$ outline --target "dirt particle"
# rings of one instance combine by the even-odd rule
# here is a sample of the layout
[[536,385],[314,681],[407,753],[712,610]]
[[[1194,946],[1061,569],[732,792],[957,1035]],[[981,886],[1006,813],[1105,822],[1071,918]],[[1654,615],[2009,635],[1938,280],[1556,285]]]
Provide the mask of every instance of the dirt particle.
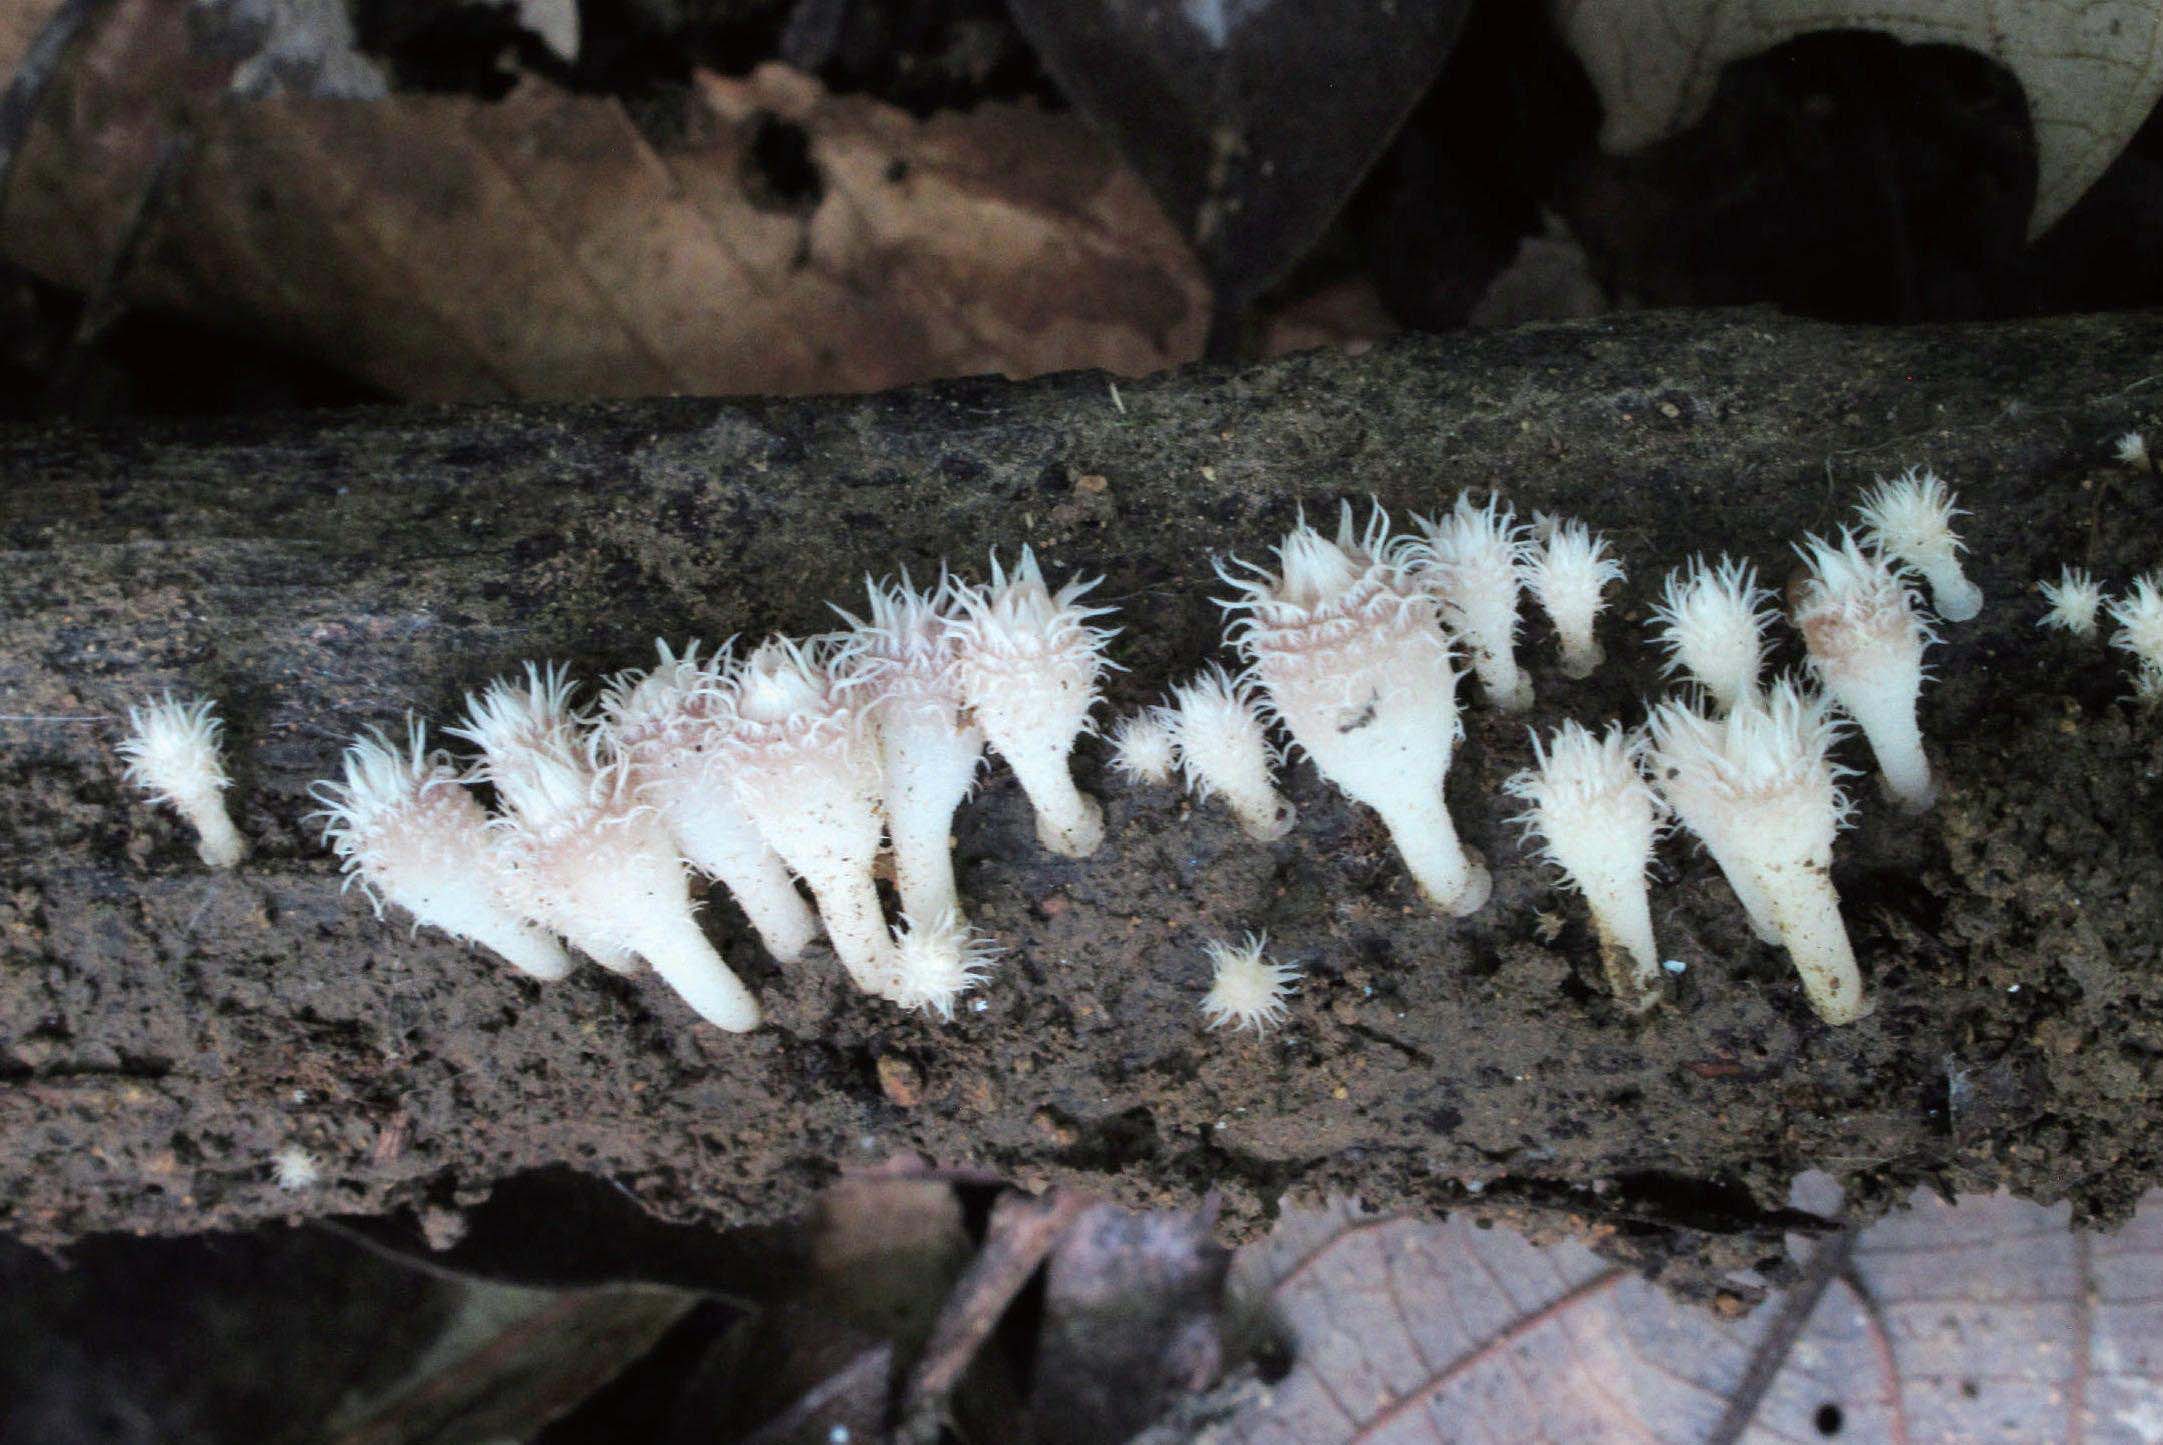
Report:
[[890,1101],[902,1108],[914,1108],[922,1101],[924,1080],[921,1070],[912,1062],[894,1055],[882,1055],[877,1059],[876,1070],[881,1090]]

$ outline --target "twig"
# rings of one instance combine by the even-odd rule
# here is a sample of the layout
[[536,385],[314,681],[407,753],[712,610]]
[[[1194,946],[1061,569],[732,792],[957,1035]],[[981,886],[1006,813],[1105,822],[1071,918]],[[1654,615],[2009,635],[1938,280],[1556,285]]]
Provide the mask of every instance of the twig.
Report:
[[0,214],[4,214],[4,203],[14,165],[44,95],[67,49],[107,0],[64,0],[36,35],[4,92],[0,92]]
[[119,237],[86,298],[74,331],[49,384],[49,394],[56,399],[72,396],[92,352],[127,309],[123,292],[170,191],[172,178],[189,147],[184,134],[165,136]]

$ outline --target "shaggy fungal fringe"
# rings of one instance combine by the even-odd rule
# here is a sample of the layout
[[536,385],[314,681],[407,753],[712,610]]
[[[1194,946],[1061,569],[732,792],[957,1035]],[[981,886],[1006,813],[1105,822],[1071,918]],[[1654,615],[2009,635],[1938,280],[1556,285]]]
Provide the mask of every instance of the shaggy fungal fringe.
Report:
[[286,1192],[301,1192],[315,1187],[322,1181],[321,1165],[310,1152],[298,1146],[285,1146],[272,1155],[272,1178],[277,1188]]
[[1603,588],[1623,580],[1625,570],[1610,554],[1606,539],[1577,520],[1552,518],[1535,513],[1539,544],[1528,551],[1521,567],[1524,582],[1557,631],[1561,649],[1560,669],[1566,678],[1579,679],[1589,676],[1605,659],[1595,635],[1595,621],[1604,607]]
[[2114,456],[2119,463],[2138,469],[2148,469],[2151,462],[2150,452],[2143,434],[2136,431],[2127,431],[2114,440]]
[[123,777],[155,801],[171,807],[198,833],[197,853],[202,862],[214,868],[235,868],[247,853],[247,844],[233,824],[222,796],[230,781],[219,750],[223,723],[210,699],[179,700],[168,693],[156,701],[129,707],[129,733],[115,748],[125,765]]
[[1326,780],[1381,815],[1408,869],[1430,902],[1461,916],[1477,910],[1492,891],[1489,873],[1460,842],[1444,798],[1444,784],[1460,727],[1450,641],[1440,626],[1439,602],[1417,577],[1404,545],[1391,541],[1388,516],[1377,506],[1361,531],[1347,502],[1334,543],[1302,520],[1276,547],[1277,571],[1234,560],[1215,569],[1237,595],[1218,604],[1238,616],[1227,631],[1276,716]]
[[1296,823],[1296,808],[1277,791],[1273,774],[1277,758],[1268,738],[1253,684],[1228,677],[1221,665],[1211,664],[1189,682],[1174,686],[1165,714],[1188,784],[1200,800],[1222,796],[1245,833],[1257,842],[1269,842],[1284,837]]
[[2058,582],[2040,582],[2036,585],[2047,605],[2047,611],[2038,624],[2041,628],[2062,630],[2074,636],[2086,638],[2096,635],[2098,616],[2105,602],[2102,587],[2086,569],[2063,567]]
[[569,690],[557,668],[542,672],[529,665],[524,689],[500,678],[470,704],[467,724],[451,732],[474,743],[483,757],[478,776],[492,784],[505,813],[489,823],[509,899],[525,917],[560,934],[604,965],[623,972],[640,957],[703,1018],[727,1031],[746,1032],[760,1023],[759,1006],[713,948],[696,922],[682,859],[655,810],[637,800],[623,759],[604,761],[600,738],[581,735],[568,709]]
[[1680,701],[1655,706],[1648,721],[1652,777],[1682,823],[1702,840],[1751,916],[1759,936],[1787,948],[1813,1009],[1830,1024],[1851,1023],[1869,1011],[1830,873],[1833,841],[1851,813],[1838,779],[1845,773],[1828,756],[1839,730],[1824,698],[1783,679],[1771,688],[1763,703],[1749,702],[1716,723]]
[[1936,638],[1917,610],[1915,595],[1877,554],[1863,552],[1853,535],[1844,530],[1837,546],[1810,535],[1796,549],[1808,568],[1796,606],[1795,623],[1804,636],[1812,667],[1830,695],[1859,724],[1878,761],[1887,791],[1904,810],[1921,813],[1933,805],[1935,789],[1919,730],[1918,703],[1924,677],[1923,650]]
[[380,919],[385,900],[411,913],[416,923],[489,948],[524,973],[547,982],[564,978],[573,963],[554,938],[526,922],[507,900],[485,812],[458,779],[445,754],[428,750],[424,723],[408,715],[406,745],[402,750],[376,730],[353,741],[343,755],[343,781],[318,781],[309,791],[324,808],[310,817],[324,820],[323,839],[342,862],[348,888],[358,882]]
[[1160,786],[1171,783],[1177,760],[1176,743],[1164,709],[1151,707],[1125,716],[1115,726],[1110,734],[1111,766],[1130,781]]
[[1598,738],[1574,721],[1565,721],[1545,747],[1534,732],[1535,767],[1508,778],[1504,791],[1529,805],[1514,821],[1541,844],[1541,857],[1562,870],[1568,882],[1585,896],[1592,915],[1610,988],[1619,1003],[1631,1013],[1642,1013],[1661,1001],[1663,975],[1652,928],[1646,874],[1666,810],[1639,770],[1643,741],[1616,723]]
[[1911,468],[1893,481],[1882,480],[1857,506],[1868,545],[1915,568],[1927,580],[1937,613],[1949,622],[1967,621],[1979,614],[1982,604],[1982,592],[1964,576],[1958,555],[1966,546],[1952,529],[1953,518],[1967,514],[1956,506],[1957,498],[1931,470]]
[[837,638],[818,638],[804,642],[778,637],[766,641],[731,673],[728,730],[720,740],[727,773],[742,805],[768,843],[810,888],[835,951],[859,989],[884,996],[895,968],[895,946],[877,894],[872,871],[883,839],[882,784],[878,745],[848,681],[836,673]]
[[1515,522],[1514,512],[1492,493],[1483,507],[1473,507],[1468,494],[1460,493],[1452,511],[1438,520],[1414,515],[1426,539],[1408,549],[1442,604],[1444,622],[1464,644],[1474,670],[1491,704],[1504,712],[1522,712],[1533,704],[1533,686],[1517,665],[1514,652],[1519,610],[1520,570],[1527,546],[1526,529]]
[[1281,1023],[1288,1015],[1286,1000],[1300,976],[1298,967],[1274,962],[1264,956],[1269,936],[1249,933],[1238,946],[1217,939],[1204,942],[1203,951],[1212,966],[1212,983],[1199,1006],[1209,1031],[1228,1024],[1260,1033]]
[[904,1009],[936,1012],[942,1019],[951,1021],[954,1005],[961,995],[981,985],[987,979],[999,952],[989,939],[972,933],[965,918],[955,909],[948,909],[925,927],[906,916],[898,944],[893,975],[885,992],[887,998]]
[[952,584],[944,577],[929,593],[916,590],[905,572],[897,585],[867,579],[869,621],[841,613],[851,626],[836,667],[855,678],[861,691],[860,705],[872,720],[883,780],[883,799],[903,912],[908,917],[936,920],[951,912],[964,923],[949,842],[954,814],[972,787],[987,739],[965,713],[960,674],[960,640],[951,619]]
[[1663,600],[1650,613],[1656,641],[1667,653],[1666,674],[1681,673],[1703,686],[1722,715],[1757,697],[1764,660],[1765,635],[1774,618],[1771,593],[1757,586],[1755,565],[1723,555],[1712,567],[1694,556],[1683,570],[1671,571],[1665,579]]
[[990,744],[1011,767],[1036,812],[1039,842],[1050,851],[1076,859],[1093,853],[1103,839],[1102,810],[1095,800],[1075,788],[1068,758],[1099,697],[1102,673],[1110,666],[1103,649],[1115,632],[1090,622],[1113,609],[1084,607],[1078,601],[1102,580],[1069,581],[1054,594],[1046,585],[1032,550],[1024,545],[1018,565],[1008,574],[993,554],[989,586],[956,586],[951,595],[962,695]]
[[765,840],[734,794],[719,743],[727,726],[725,677],[732,660],[725,644],[702,664],[696,640],[680,656],[657,638],[658,663],[651,672],[628,671],[614,679],[599,704],[601,742],[608,754],[624,763],[630,788],[656,811],[685,861],[698,871],[721,882],[734,897],[770,954],[783,963],[796,961],[819,934],[818,919],[799,892],[781,857]]
[[2131,654],[2135,662],[2136,699],[2151,703],[2163,697],[2163,574],[2151,573],[2136,578],[2125,596],[2110,603],[2107,612],[2117,627],[2108,645]]

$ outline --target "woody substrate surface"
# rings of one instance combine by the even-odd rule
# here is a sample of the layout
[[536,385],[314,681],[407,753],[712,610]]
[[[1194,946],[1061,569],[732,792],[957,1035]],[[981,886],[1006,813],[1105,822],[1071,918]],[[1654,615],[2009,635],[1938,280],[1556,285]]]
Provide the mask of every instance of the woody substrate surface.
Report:
[[[959,383],[873,399],[331,414],[149,433],[18,432],[4,438],[0,621],[0,1229],[46,1246],[101,1230],[192,1232],[287,1216],[461,1207],[512,1173],[561,1162],[615,1181],[661,1215],[730,1225],[786,1218],[839,1171],[910,1152],[1032,1186],[1070,1182],[1142,1206],[1220,1195],[1228,1234],[1260,1230],[1286,1190],[1353,1192],[1380,1208],[1474,1209],[1541,1230],[1587,1232],[1691,1293],[1746,1292],[1726,1272],[1779,1257],[1793,1176],[1828,1170],[1867,1213],[1921,1184],[2074,1200],[2081,1218],[2109,1223],[2157,1180],[2163,1034],[2157,793],[2163,736],[2101,644],[2037,632],[2031,583],[2070,561],[2119,582],[2156,562],[2163,483],[2108,462],[2107,436],[2156,417],[2163,320],[2124,316],[1972,330],[1852,331],[1751,313],[1659,316],[1430,341],[1109,386],[1102,376]],[[1493,902],[1461,922],[1422,908],[1376,820],[1295,764],[1286,776],[1300,825],[1278,844],[1249,842],[1218,806],[1116,781],[1087,741],[1077,771],[1107,807],[1108,844],[1082,863],[1043,853],[1011,776],[995,765],[955,823],[963,897],[1007,952],[990,987],[949,1024],[855,995],[824,948],[785,970],[766,960],[718,893],[706,920],[770,1014],[750,1037],[705,1028],[660,983],[588,969],[545,988],[348,895],[303,817],[346,736],[414,707],[448,722],[464,691],[526,658],[566,658],[590,677],[650,659],[650,638],[821,629],[867,570],[978,568],[985,547],[1034,541],[1053,576],[1097,571],[1120,614],[1112,708],[1146,702],[1214,652],[1213,552],[1260,558],[1296,513],[1348,495],[1430,510],[1485,486],[1608,529],[1631,575],[1603,629],[1610,661],[1589,681],[1562,680],[1543,623],[1525,635],[1540,699],[1528,720],[1472,703],[1449,789],[1463,832],[1495,867]],[[1653,907],[1663,954],[1683,965],[1670,1003],[1635,1021],[1609,1004],[1583,911],[1526,854],[1499,785],[1530,758],[1525,724],[1636,719],[1660,680],[1641,622],[1663,572],[1697,550],[1749,555],[1780,586],[1792,538],[1836,525],[1869,477],[1927,460],[1960,488],[1984,616],[1945,630],[1923,713],[1944,796],[1922,820],[1894,813],[1865,776],[1834,873],[1877,1010],[1837,1031],[1810,1015],[1785,956],[1756,942],[1709,859],[1681,838],[1663,845]],[[236,816],[257,852],[236,874],[206,872],[179,824],[124,791],[99,717],[168,686],[219,698],[230,723]],[[1264,1037],[1202,1032],[1203,940],[1252,930],[1305,972],[1286,1027]],[[271,1158],[297,1146],[322,1163],[320,1186],[281,1192]]]

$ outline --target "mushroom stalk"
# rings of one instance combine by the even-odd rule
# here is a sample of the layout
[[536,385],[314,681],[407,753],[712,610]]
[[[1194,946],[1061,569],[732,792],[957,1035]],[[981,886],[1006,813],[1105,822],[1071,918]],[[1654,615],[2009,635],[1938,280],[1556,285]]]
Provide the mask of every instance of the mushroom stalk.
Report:
[[1967,621],[1979,614],[1983,601],[1980,589],[1965,576],[1958,554],[1965,546],[1952,528],[1953,518],[1965,514],[1944,482],[1928,469],[1911,468],[1895,480],[1881,482],[1861,500],[1858,509],[1869,545],[1916,568],[1926,578],[1938,613],[1947,621]]
[[1245,833],[1257,842],[1270,842],[1285,836],[1296,822],[1296,808],[1278,792],[1271,769],[1275,759],[1251,683],[1230,679],[1221,667],[1213,664],[1189,682],[1173,687],[1173,701],[1165,710],[1177,752],[1191,786],[1199,797],[1222,796]]
[[1379,507],[1359,534],[1346,504],[1334,543],[1303,521],[1277,547],[1278,573],[1244,564],[1253,575],[1241,578],[1219,564],[1218,576],[1241,593],[1221,606],[1247,613],[1232,627],[1232,638],[1276,714],[1325,779],[1381,814],[1414,879],[1437,908],[1463,916],[1484,904],[1492,884],[1486,869],[1461,843],[1444,802],[1444,785],[1460,727],[1451,643],[1441,628],[1437,600],[1416,580]]
[[719,880],[735,899],[772,956],[783,963],[795,961],[818,935],[818,920],[797,889],[782,859],[766,842],[730,788],[718,751],[724,733],[726,649],[701,664],[696,641],[680,656],[658,641],[659,661],[652,673],[619,676],[601,701],[605,742],[629,764],[631,787],[656,808],[683,857],[695,870]]
[[734,672],[730,731],[724,742],[724,764],[739,799],[769,844],[811,889],[830,941],[845,968],[860,989],[883,996],[892,988],[895,942],[885,922],[872,874],[884,827],[878,754],[863,717],[832,668],[830,639],[801,643],[778,637],[765,643]]
[[1808,565],[1794,619],[1805,640],[1811,663],[1831,697],[1858,722],[1878,761],[1886,789],[1907,812],[1923,812],[1933,805],[1935,790],[1917,719],[1925,648],[1935,638],[1916,610],[1914,594],[1878,555],[1863,552],[1852,535],[1844,532],[1837,546],[1810,536],[1797,550]]
[[230,781],[221,756],[220,741],[223,725],[212,702],[204,698],[184,703],[167,694],[156,702],[129,708],[130,734],[116,749],[126,764],[125,777],[152,798],[173,808],[196,830],[198,856],[208,867],[235,868],[247,854],[248,844],[232,823],[223,795]]
[[1533,685],[1517,664],[1514,649],[1519,617],[1520,570],[1526,547],[1525,528],[1516,523],[1513,511],[1492,494],[1483,508],[1475,508],[1461,492],[1452,511],[1439,519],[1415,518],[1427,537],[1424,544],[1413,544],[1406,555],[1423,560],[1426,579],[1442,603],[1442,618],[1463,644],[1489,702],[1501,711],[1520,712],[1530,708],[1534,699]]

